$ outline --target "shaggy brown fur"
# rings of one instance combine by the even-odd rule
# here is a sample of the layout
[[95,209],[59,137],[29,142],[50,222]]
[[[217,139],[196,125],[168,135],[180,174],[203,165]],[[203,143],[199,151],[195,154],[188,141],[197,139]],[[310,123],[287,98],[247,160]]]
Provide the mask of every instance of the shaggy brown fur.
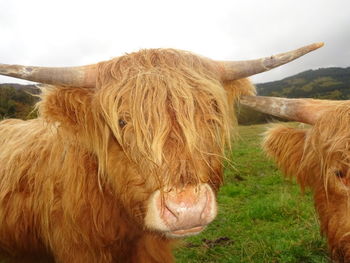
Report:
[[332,258],[338,262],[350,262],[350,151],[350,133],[349,129],[350,117],[350,102],[342,102],[336,107],[324,113],[312,127],[304,130],[290,128],[278,125],[268,131],[264,143],[264,148],[268,155],[272,156],[287,175],[296,177],[298,182],[302,188],[306,187],[311,188],[314,194],[314,198],[315,206],[319,216],[321,225],[321,230],[327,237],[329,247]]
[[31,121],[5,120],[0,123],[0,240],[1,256],[16,262],[37,262],[41,260],[54,260],[58,262],[172,262],[171,247],[173,241],[160,234],[144,227],[145,203],[156,189],[169,189],[206,182],[216,191],[222,182],[222,161],[225,146],[230,140],[234,121],[233,103],[243,94],[254,94],[254,88],[247,79],[222,83],[212,62],[187,52],[168,49],[145,50],[100,63],[96,89],[49,86],[43,90],[42,100],[38,105],[40,118]]

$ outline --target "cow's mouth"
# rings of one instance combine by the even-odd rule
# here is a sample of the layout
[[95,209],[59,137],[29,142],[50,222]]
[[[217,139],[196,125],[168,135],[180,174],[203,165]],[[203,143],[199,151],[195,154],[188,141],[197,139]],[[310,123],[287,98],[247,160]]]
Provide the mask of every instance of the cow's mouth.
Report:
[[196,227],[195,227],[187,229],[181,229],[173,231],[168,232],[167,235],[167,236],[172,237],[179,238],[193,235],[197,235],[198,234],[205,229],[206,226],[198,226]]

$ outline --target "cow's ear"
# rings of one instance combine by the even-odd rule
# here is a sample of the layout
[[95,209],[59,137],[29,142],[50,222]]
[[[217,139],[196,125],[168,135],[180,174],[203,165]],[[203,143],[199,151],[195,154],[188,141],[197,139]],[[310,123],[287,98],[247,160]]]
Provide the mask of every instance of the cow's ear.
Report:
[[82,129],[93,116],[91,110],[93,102],[94,89],[88,88],[65,87],[57,86],[47,86],[42,89],[41,102],[38,103],[39,115],[49,122],[57,122],[60,126],[73,131]]
[[298,176],[298,169],[303,157],[305,141],[307,133],[307,130],[288,127],[284,126],[280,124],[276,124],[269,128],[264,135],[263,148],[266,154],[270,157],[272,157],[287,176]]
[[248,95],[256,95],[256,91],[255,87],[249,79],[245,78],[236,80],[229,81],[225,81],[223,82],[223,86],[225,89],[228,95],[228,97],[230,104],[234,102],[235,100],[239,99],[240,96]]

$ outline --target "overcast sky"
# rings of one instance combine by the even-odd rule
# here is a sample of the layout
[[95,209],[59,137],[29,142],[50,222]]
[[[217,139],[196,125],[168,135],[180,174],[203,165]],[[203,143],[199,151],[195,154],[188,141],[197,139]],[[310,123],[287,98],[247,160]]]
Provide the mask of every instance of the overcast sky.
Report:
[[[167,47],[188,50],[207,57],[220,60],[232,60],[251,59],[286,51],[315,42],[325,41],[325,46],[291,63],[266,73],[258,74],[252,78],[255,83],[277,80],[310,69],[335,66],[344,67],[350,66],[350,0],[230,0],[224,1],[168,0],[121,0],[94,0],[0,0],[0,63],[42,66],[73,66],[94,63],[144,48],[152,48]],[[22,82],[12,78],[0,77],[0,82]]]

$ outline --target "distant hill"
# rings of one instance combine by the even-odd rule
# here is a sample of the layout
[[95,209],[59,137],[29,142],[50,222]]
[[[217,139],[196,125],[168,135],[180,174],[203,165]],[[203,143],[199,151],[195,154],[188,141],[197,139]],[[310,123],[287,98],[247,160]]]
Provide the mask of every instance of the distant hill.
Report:
[[35,85],[30,84],[26,85],[14,83],[1,83],[0,85],[0,89],[3,88],[12,88],[16,90],[20,90],[31,93],[32,94],[38,94],[40,93],[40,89]]
[[305,97],[308,98],[331,99],[338,100],[350,99],[350,67],[342,68],[332,67],[334,68],[323,68],[315,70],[309,70],[287,78],[277,81],[260,84],[257,84],[257,90],[259,95],[295,98]]

